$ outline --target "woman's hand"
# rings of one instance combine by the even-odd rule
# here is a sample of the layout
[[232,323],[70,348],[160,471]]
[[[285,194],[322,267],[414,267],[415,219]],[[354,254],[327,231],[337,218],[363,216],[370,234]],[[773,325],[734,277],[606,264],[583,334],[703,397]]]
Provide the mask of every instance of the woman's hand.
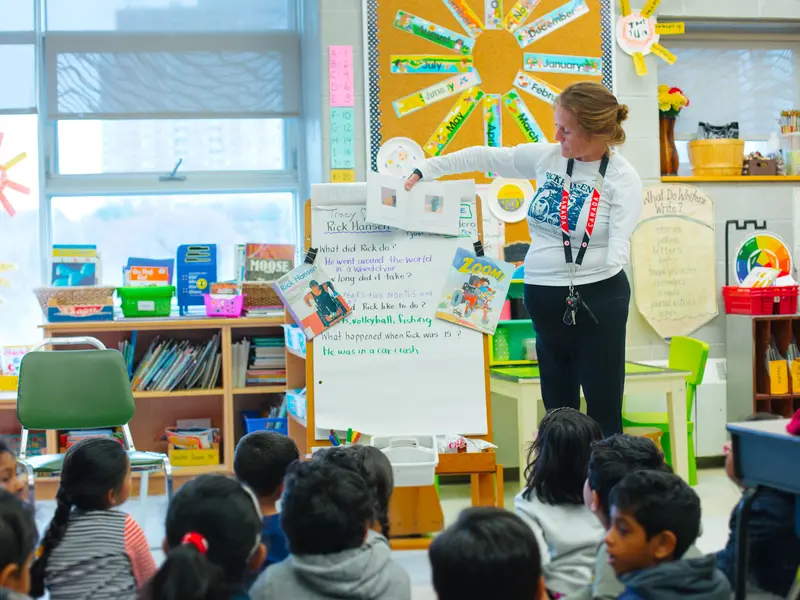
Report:
[[404,189],[409,192],[413,186],[422,178],[422,176],[419,170],[415,170],[407,179],[404,185]]

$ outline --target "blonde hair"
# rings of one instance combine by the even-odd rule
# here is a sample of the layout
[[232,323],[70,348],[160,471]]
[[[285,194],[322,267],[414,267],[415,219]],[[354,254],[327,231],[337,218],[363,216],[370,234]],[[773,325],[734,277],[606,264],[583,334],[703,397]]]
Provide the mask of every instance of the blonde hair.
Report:
[[628,105],[619,104],[616,97],[603,85],[597,82],[583,81],[568,86],[556,99],[556,105],[573,113],[576,117],[580,128],[589,134],[603,138],[609,146],[618,146],[624,144],[626,137],[625,132],[621,125],[628,118]]

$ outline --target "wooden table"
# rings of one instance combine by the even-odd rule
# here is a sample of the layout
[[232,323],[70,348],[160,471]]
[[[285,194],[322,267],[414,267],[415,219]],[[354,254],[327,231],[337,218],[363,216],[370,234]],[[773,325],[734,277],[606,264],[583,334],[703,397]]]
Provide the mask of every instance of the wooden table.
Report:
[[[662,393],[666,394],[673,467],[674,471],[687,481],[689,476],[688,459],[688,443],[686,394],[685,390],[687,373],[664,368],[628,362],[626,366],[625,389],[626,394],[654,394]],[[536,364],[511,367],[495,367],[490,370],[490,381],[492,393],[516,399],[517,403],[517,421],[520,449],[520,483],[524,485],[524,473],[526,461],[525,443],[533,438],[534,433],[545,413],[542,397],[539,368]],[[502,443],[502,439],[495,442]]]
[[800,470],[797,466],[800,462],[800,437],[790,435],[786,430],[789,419],[729,424],[727,428],[731,433],[734,458],[734,469],[736,477],[747,487],[737,518],[738,528],[735,600],[744,600],[746,596],[747,564],[747,551],[749,516],[754,501],[764,486],[797,495],[795,524],[796,532],[800,537]]

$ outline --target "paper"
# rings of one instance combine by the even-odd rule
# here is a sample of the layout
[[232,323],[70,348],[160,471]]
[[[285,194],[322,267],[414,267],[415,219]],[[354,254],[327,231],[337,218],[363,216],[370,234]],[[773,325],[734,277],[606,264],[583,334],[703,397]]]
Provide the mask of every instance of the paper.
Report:
[[666,62],[671,65],[676,62],[677,58],[674,54],[661,45],[656,43],[651,46],[651,52]]
[[344,46],[330,45],[329,53],[330,107],[354,107],[354,91],[353,46]]
[[503,28],[503,0],[484,0],[485,14],[485,26],[487,30],[498,30]]
[[800,393],[800,360],[795,359],[789,363],[789,367],[791,382],[791,386],[792,393]]
[[494,260],[486,256],[480,257],[463,248],[458,248],[448,273],[435,315],[439,319],[445,320],[467,328],[491,335],[495,332],[503,305],[507,296],[515,266],[508,263]]
[[477,71],[471,71],[466,73],[457,75],[407,96],[394,101],[393,106],[398,117],[403,117],[427,106],[447,98],[464,92],[482,83]]
[[524,58],[524,70],[530,72],[539,72],[560,73],[580,75],[602,76],[602,69],[603,63],[600,57],[558,55],[535,53],[525,53]]
[[352,169],[331,169],[330,179],[331,183],[347,183],[355,181],[355,171]]
[[391,74],[446,74],[467,72],[473,70],[473,58],[469,56],[435,55],[390,55]]
[[620,0],[620,13],[623,17],[628,15],[631,11],[630,2],[629,0]]
[[442,0],[456,19],[464,29],[471,37],[476,38],[483,32],[484,26],[480,19],[470,7],[465,0]]
[[502,24],[504,29],[512,33],[518,29],[528,18],[541,0],[518,0],[512,7],[506,15]]
[[785,359],[770,361],[769,364],[770,395],[783,395],[789,393],[788,370],[788,365]]
[[514,34],[519,44],[523,48],[539,40],[589,12],[589,9],[585,0],[570,0],[570,1],[524,27],[517,29]]
[[503,95],[503,103],[509,113],[522,132],[527,142],[535,143],[546,142],[548,141],[525,102],[515,90],[511,90]]
[[[6,189],[12,190],[25,195],[30,194],[30,188],[10,179],[8,173],[11,168],[26,158],[27,154],[23,152],[4,163],[0,163],[0,204],[11,218],[17,213],[15,209],[8,198],[5,194]],[[0,147],[2,144],[4,134],[0,131]]]
[[339,284],[335,285],[328,274],[318,265],[304,263],[273,283],[273,286],[285,305],[305,334],[307,339],[311,339],[339,323],[353,311],[343,296]]
[[533,188],[528,180],[508,179],[497,177],[483,195],[490,212],[498,219],[504,222],[514,223],[522,221],[526,216],[534,194]]
[[519,71],[514,81],[514,85],[518,88],[542,100],[553,106],[561,90],[552,86],[537,78],[529,76],[522,71]]
[[642,16],[649,18],[656,10],[661,2],[661,0],[648,0],[641,12]]
[[657,23],[655,27],[655,32],[659,35],[679,35],[685,33],[685,23],[681,22],[669,22],[667,23]]
[[637,75],[641,76],[645,76],[647,73],[647,68],[646,63],[644,57],[642,53],[635,53],[632,55],[633,59],[634,65]]
[[394,26],[413,35],[434,43],[460,54],[471,55],[474,48],[475,40],[471,37],[462,35],[407,12],[399,10],[394,21]]
[[405,179],[389,175],[370,173],[367,180],[367,202],[366,219],[368,223],[389,226],[406,230],[451,235],[459,235],[459,217],[462,197],[474,201],[475,191],[474,181],[430,182],[420,181],[409,191],[405,191],[404,186]]
[[424,151],[431,156],[439,156],[455,137],[485,94],[479,88],[473,87],[465,92],[447,114],[424,146]]
[[638,12],[634,11],[628,15],[619,19],[616,30],[616,37],[618,45],[623,51],[632,56],[638,53],[645,55],[650,53],[654,44],[658,43],[659,36],[656,30],[656,20],[652,17],[646,17]]
[[393,175],[406,178],[412,174],[415,164],[425,159],[424,153],[421,147],[413,139],[401,137],[396,137],[383,142],[377,156],[377,162],[378,172],[384,174]]
[[[498,148],[502,146],[502,140],[501,95],[497,94],[488,94],[483,97],[484,119],[484,142],[486,146]],[[495,177],[495,173],[487,173],[487,177]]]
[[333,106],[330,110],[331,148],[331,169],[354,169],[354,109],[349,107],[338,108]]

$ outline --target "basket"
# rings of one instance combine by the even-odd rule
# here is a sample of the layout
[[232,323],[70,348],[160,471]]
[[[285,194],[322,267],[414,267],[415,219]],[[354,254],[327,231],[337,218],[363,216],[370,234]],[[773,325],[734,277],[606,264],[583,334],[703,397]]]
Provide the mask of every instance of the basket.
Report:
[[161,317],[168,317],[171,313],[171,303],[175,290],[175,286],[150,286],[146,287],[123,287],[117,288],[117,293],[121,300],[121,307],[123,314],[126,318]]
[[78,286],[76,287],[42,287],[33,289],[44,316],[48,316],[48,308],[53,300],[57,306],[81,306],[104,305],[113,302],[114,287],[96,286]]
[[206,313],[207,317],[215,317],[236,318],[241,316],[244,306],[245,296],[243,295],[213,297],[209,294],[203,294]]
[[245,433],[249,433],[266,430],[275,432],[284,435],[288,435],[288,418],[262,418],[259,411],[241,411]]
[[710,139],[706,140],[691,140],[688,145],[690,162],[692,166],[692,172],[694,176],[740,176],[742,172],[744,156],[744,140],[730,139]]
[[744,288],[736,286],[723,286],[723,294],[726,314],[759,315],[788,315],[797,313],[799,285],[793,286],[778,286],[763,288]]
[[246,296],[244,304],[245,309],[260,308],[278,308],[282,307],[282,303],[271,282],[242,282],[242,293]]
[[392,465],[395,487],[407,487],[432,486],[435,482],[435,470],[439,461],[437,440],[435,436],[429,435],[414,435],[410,436],[374,436],[371,440],[371,445],[380,449],[387,457]]

